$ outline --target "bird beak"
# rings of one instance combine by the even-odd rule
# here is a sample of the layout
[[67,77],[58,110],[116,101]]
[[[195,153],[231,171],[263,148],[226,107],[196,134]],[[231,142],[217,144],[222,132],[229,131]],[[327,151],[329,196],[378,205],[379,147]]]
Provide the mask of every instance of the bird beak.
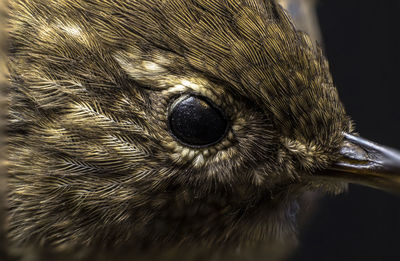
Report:
[[366,139],[360,137],[345,133],[345,140],[340,150],[340,157],[329,169],[320,174],[327,178],[331,178],[340,179],[347,182],[359,184],[381,189],[396,193],[400,193],[400,152],[377,144]]

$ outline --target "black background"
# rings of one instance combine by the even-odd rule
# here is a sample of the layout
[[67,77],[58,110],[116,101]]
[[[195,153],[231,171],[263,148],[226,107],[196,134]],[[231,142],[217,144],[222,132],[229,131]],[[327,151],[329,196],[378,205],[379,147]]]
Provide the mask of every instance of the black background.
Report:
[[[326,54],[330,63],[331,71],[342,101],[348,113],[356,124],[357,131],[365,138],[400,149],[400,4],[400,0],[365,0],[361,1],[349,0],[321,0],[318,11]],[[400,261],[400,197],[372,189],[351,185],[348,192],[339,196],[327,196],[321,200],[317,211],[300,235],[300,248],[291,260],[296,261],[308,260],[327,261],[359,260],[366,261]]]

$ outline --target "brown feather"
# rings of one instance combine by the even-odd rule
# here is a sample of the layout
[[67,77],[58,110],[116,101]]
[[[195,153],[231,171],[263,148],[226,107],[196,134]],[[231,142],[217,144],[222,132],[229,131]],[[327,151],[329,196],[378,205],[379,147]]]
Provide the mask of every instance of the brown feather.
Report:
[[[61,1],[11,0],[9,21],[10,51],[8,62],[11,86],[11,105],[8,124],[10,170],[8,178],[9,219],[8,236],[14,247],[38,246],[60,251],[119,248],[125,246],[136,249],[147,249],[188,246],[196,248],[231,249],[245,249],[250,246],[284,244],[293,245],[296,240],[294,210],[297,196],[314,186],[301,178],[333,162],[343,138],[341,133],[352,129],[332,81],[326,60],[307,35],[296,30],[282,8],[272,1],[252,0],[235,1],[225,0],[147,0],[123,1],[67,0]],[[169,106],[174,99],[183,93],[192,93],[207,97],[224,111],[232,127],[221,142],[206,148],[190,148],[176,140],[169,132],[167,121]],[[345,185],[317,184],[327,190],[341,191]]]

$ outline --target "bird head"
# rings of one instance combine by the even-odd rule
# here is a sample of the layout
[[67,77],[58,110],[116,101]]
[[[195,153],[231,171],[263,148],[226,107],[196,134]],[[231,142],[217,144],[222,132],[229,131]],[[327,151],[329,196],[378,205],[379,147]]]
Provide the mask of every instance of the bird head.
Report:
[[305,191],[313,188],[340,193],[347,184],[334,177],[377,185],[398,189],[400,183],[388,172],[377,172],[377,164],[384,158],[396,159],[396,155],[354,135],[351,120],[346,114],[330,75],[328,64],[321,51],[306,34],[296,30],[282,8],[273,1],[172,0],[128,1],[16,1],[10,1],[10,47],[9,66],[11,86],[11,105],[9,119],[9,238],[17,244],[33,244],[67,250],[78,246],[163,245],[200,245],[220,247],[239,247],[260,242],[295,241],[296,199]]

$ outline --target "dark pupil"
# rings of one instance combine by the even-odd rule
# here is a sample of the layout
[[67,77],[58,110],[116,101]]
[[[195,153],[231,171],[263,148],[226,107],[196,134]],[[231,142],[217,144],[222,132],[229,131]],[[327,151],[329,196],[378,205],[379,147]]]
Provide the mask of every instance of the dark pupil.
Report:
[[172,134],[179,140],[187,145],[198,146],[205,146],[213,144],[217,142],[223,138],[227,129],[227,121],[219,109],[211,105],[208,101],[203,98],[194,96],[189,96],[180,100],[174,104],[169,116],[169,123]]

